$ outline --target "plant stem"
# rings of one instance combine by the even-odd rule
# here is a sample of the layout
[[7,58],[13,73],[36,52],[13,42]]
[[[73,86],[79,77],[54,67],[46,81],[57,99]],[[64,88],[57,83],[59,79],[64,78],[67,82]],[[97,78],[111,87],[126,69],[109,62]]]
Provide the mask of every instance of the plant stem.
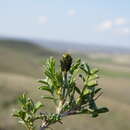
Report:
[[56,113],[59,114],[60,114],[60,113],[62,109],[63,101],[60,100],[57,108],[56,109]]
[[[76,111],[78,110],[70,110],[72,111],[67,111],[60,114],[63,119],[64,117],[78,114],[80,113]],[[50,123],[49,125],[49,123],[45,121],[44,123],[43,121],[43,123],[39,130],[44,130],[48,128],[49,128],[49,126],[55,123],[56,123],[56,122]],[[58,122],[62,123],[60,121],[56,121]]]
[[41,126],[40,129],[41,130],[45,130],[48,126],[49,125],[47,121],[44,121]]
[[65,72],[67,71],[63,72],[64,79],[64,83],[63,94],[63,100],[65,97],[65,92],[67,85],[67,72]]

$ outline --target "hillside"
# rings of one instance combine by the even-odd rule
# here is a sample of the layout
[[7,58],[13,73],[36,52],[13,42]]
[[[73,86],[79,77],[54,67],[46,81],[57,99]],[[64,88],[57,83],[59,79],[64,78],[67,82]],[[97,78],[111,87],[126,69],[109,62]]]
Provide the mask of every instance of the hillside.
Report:
[[23,53],[37,55],[41,56],[45,55],[49,56],[47,55],[52,55],[56,53],[48,49],[43,47],[44,46],[36,45],[36,43],[28,40],[13,39],[9,38],[11,39],[0,39],[0,47],[4,48],[8,49],[6,48],[14,50],[18,52],[18,51]]
[[77,52],[81,54],[92,53],[92,52],[95,53],[95,52],[97,53],[101,53],[116,54],[114,53],[123,54],[130,54],[130,47],[116,46],[102,44],[101,46],[101,44],[89,43],[77,43],[73,42],[59,41],[43,40],[35,39],[37,40],[33,39],[31,40],[38,43],[41,45],[43,45],[49,48],[52,48],[58,51],[60,50],[62,52],[64,51]]
[[49,56],[53,56],[57,55],[57,53],[46,48],[44,48],[35,44],[30,41],[25,40],[9,39],[1,39],[0,42],[0,72],[10,72],[23,74],[33,76],[37,76],[39,73],[39,69],[41,64],[45,58]]
[[[47,93],[43,93],[36,88],[37,84],[37,79],[41,78],[43,68],[42,66],[47,57],[54,55],[53,56],[57,57],[58,53],[42,47],[35,44],[29,41],[23,40],[17,40],[11,39],[5,40],[0,40],[0,112],[1,110],[0,117],[0,130],[24,130],[24,128],[17,124],[16,120],[10,116],[13,110],[16,106],[16,102],[19,94],[26,92],[34,98],[34,100],[41,100],[42,102],[41,96]],[[54,125],[54,130],[85,130],[86,128],[90,130],[129,130],[130,126],[129,122],[130,118],[130,104],[129,100],[130,84],[129,79],[130,75],[130,71],[129,67],[130,63],[127,59],[129,59],[130,55],[111,55],[103,53],[93,53],[89,55],[83,54],[85,55],[80,55],[81,58],[92,65],[96,66],[101,70],[100,75],[99,84],[103,89],[104,93],[98,103],[102,105],[107,106],[110,110],[110,112],[96,119],[92,119],[84,115],[82,117],[78,116],[77,117],[73,116],[65,119],[64,125]],[[127,60],[120,63],[112,58],[120,58],[121,56],[123,60],[125,56]],[[49,104],[44,102],[46,106],[43,111],[52,109],[52,105],[47,105]],[[73,57],[79,57],[79,55],[73,55]],[[80,125],[75,125],[80,123]],[[71,124],[70,122],[71,119]]]

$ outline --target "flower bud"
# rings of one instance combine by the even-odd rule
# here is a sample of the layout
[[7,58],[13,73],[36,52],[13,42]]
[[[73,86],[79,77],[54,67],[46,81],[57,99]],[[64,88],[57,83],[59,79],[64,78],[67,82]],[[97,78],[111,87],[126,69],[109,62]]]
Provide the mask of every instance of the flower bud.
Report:
[[61,96],[62,90],[60,87],[57,91],[57,95]]
[[70,69],[72,62],[72,57],[68,54],[64,54],[62,57],[61,61],[60,59],[61,66],[61,70],[66,72]]

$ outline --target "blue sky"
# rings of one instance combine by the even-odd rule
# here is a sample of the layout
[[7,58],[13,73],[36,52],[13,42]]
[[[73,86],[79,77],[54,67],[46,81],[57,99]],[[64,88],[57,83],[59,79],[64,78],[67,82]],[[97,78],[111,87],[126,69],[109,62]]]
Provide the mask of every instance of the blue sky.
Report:
[[68,41],[77,42],[86,44],[87,43],[102,44],[124,46],[130,46],[130,0],[0,0],[0,36],[8,36],[22,38],[36,38],[53,40]]

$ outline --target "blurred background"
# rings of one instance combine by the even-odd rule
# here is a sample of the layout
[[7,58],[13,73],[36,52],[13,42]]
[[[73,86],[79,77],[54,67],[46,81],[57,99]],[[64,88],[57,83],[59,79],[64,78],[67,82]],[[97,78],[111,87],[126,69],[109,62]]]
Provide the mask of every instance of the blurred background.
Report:
[[[44,102],[40,97],[44,94],[37,89],[37,80],[43,77],[43,72],[44,70],[43,65],[48,57],[53,56],[58,59],[59,59],[64,52],[70,52],[74,58],[79,57],[91,65],[100,68],[100,73],[99,86],[103,88],[104,93],[98,102],[101,106],[107,106],[110,110],[110,112],[102,115],[95,119],[90,119],[87,115],[79,116],[74,116],[64,119],[64,125],[57,124],[52,127],[57,130],[86,130],[84,129],[93,130],[129,130],[130,128],[130,75],[130,5],[130,0],[111,0],[107,1],[101,0],[42,0],[24,0],[20,1],[16,0],[1,0],[0,3],[0,130],[25,130],[22,126],[18,124],[16,119],[11,117],[11,113],[13,112],[13,108],[17,108],[17,97],[24,92],[26,92],[33,97],[35,101],[40,100]],[[51,111],[53,106],[45,102],[46,106],[43,111],[47,110]]]

